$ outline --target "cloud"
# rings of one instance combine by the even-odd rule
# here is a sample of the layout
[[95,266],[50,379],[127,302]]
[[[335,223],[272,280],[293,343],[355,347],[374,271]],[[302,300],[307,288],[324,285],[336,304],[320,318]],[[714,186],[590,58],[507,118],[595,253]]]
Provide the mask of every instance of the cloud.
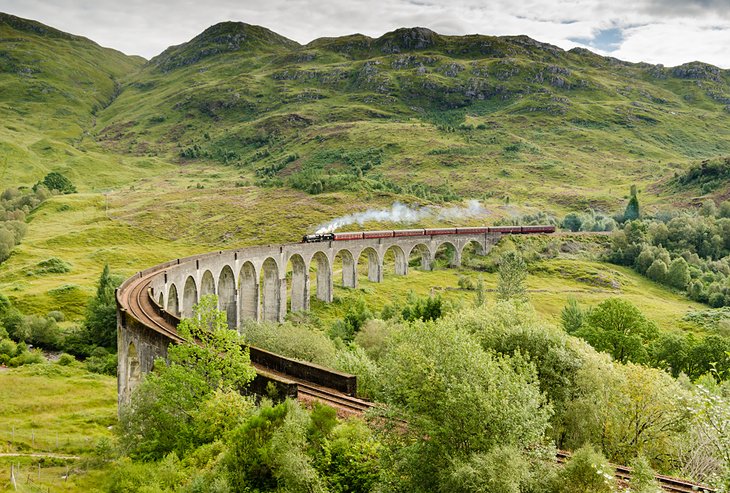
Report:
[[93,3],[74,0],[0,0],[0,11],[38,20],[63,30],[88,37],[103,45],[150,58],[169,46],[187,41],[211,25],[226,20],[242,21],[267,27],[302,44],[319,37],[360,33],[375,37],[399,27],[424,26],[444,34],[525,35],[567,49],[579,46],[635,62],[642,61],[675,65],[694,60],[701,60],[730,68],[730,51],[721,49],[730,45],[730,0],[564,0],[490,0],[392,0],[388,2],[368,0],[212,0],[205,2],[190,0],[125,0],[97,0]]

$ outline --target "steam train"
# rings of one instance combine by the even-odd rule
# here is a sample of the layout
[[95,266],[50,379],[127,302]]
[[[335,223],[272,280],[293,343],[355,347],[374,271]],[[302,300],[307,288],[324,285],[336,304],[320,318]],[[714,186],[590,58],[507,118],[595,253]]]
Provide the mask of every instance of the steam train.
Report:
[[551,225],[533,225],[531,226],[501,226],[479,227],[449,228],[417,229],[376,231],[331,233],[311,234],[303,236],[302,243],[370,239],[400,237],[427,236],[459,234],[481,234],[488,233],[511,234],[550,233],[554,233],[556,228]]

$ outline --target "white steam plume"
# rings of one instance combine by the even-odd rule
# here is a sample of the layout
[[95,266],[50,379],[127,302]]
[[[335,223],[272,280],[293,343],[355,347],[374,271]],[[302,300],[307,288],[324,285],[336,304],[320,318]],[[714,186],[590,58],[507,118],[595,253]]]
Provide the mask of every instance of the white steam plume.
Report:
[[318,227],[316,234],[331,233],[347,225],[356,224],[363,225],[368,221],[407,223],[412,223],[427,219],[452,220],[465,218],[466,219],[485,217],[490,214],[488,210],[484,208],[478,200],[469,200],[465,206],[457,207],[432,207],[428,206],[418,207],[412,207],[399,202],[394,202],[390,209],[369,209],[364,212],[356,213],[336,218]]

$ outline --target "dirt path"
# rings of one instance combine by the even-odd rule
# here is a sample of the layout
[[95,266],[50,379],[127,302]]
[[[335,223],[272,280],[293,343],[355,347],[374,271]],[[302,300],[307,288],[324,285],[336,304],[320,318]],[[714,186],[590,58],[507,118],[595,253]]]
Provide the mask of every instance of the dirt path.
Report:
[[82,458],[78,456],[66,456],[57,454],[49,453],[0,453],[0,458],[7,457],[20,457],[43,458],[52,458],[68,460],[79,460]]

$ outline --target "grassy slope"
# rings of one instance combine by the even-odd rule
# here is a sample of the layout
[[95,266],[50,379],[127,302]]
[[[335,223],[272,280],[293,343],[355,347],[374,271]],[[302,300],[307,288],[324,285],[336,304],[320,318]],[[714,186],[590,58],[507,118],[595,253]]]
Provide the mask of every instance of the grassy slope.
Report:
[[[468,37],[440,37],[430,46],[417,50],[399,46],[400,53],[391,53],[407,36],[397,31],[377,40],[360,40],[353,49],[345,38],[293,48],[260,41],[259,50],[211,56],[177,69],[162,71],[159,66],[165,60],[154,60],[127,82],[119,98],[101,113],[96,127],[99,139],[111,148],[174,157],[184,148],[197,144],[211,159],[234,162],[247,172],[278,163],[290,153],[300,156],[277,174],[283,179],[307,169],[342,170],[344,164],[332,153],[376,149],[383,151],[383,163],[365,174],[364,181],[378,172],[398,184],[447,182],[458,195],[500,201],[506,195],[533,206],[559,210],[590,205],[606,208],[616,207],[631,182],[646,188],[693,160],[730,152],[729,113],[722,102],[728,92],[728,74],[701,64],[669,69],[620,62],[579,51],[568,52],[520,38]],[[202,41],[196,38],[185,47],[189,51]]]
[[[527,284],[529,299],[536,309],[548,322],[560,325],[560,313],[569,297],[574,297],[584,306],[593,306],[610,297],[621,297],[633,303],[664,331],[687,331],[700,333],[703,329],[696,324],[682,320],[688,311],[702,309],[706,307],[647,279],[630,269],[601,262],[591,252],[596,247],[585,243],[583,250],[575,254],[561,254],[556,258],[531,263]],[[364,259],[360,268],[358,289],[343,288],[341,284],[341,270],[335,273],[335,301],[331,305],[312,300],[313,314],[325,323],[329,323],[343,316],[354,301],[361,297],[371,309],[377,312],[387,303],[405,304],[410,291],[422,296],[439,294],[445,301],[467,304],[474,303],[475,291],[460,289],[458,283],[461,276],[470,277],[475,284],[480,276],[485,283],[487,303],[494,303],[498,274],[479,272],[468,268],[454,269],[441,268],[431,271],[424,271],[412,266],[407,277],[396,276],[394,272],[394,261],[392,257],[385,265],[384,280],[382,284],[368,282]],[[498,255],[505,246],[501,246],[489,255]],[[316,278],[312,275],[311,288],[315,292]],[[560,245],[565,240],[558,240],[556,244]]]
[[[78,456],[92,452],[99,438],[111,438],[109,427],[116,423],[116,382],[114,377],[92,374],[77,368],[47,364],[0,370],[0,453],[49,453],[67,456]],[[22,471],[18,478],[19,491],[92,491],[94,487],[99,485],[103,477],[98,471],[80,475],[83,463],[78,461],[71,461],[13,457],[0,457],[0,487],[13,492],[8,480],[11,464],[20,465]],[[72,473],[66,482],[62,477],[69,469]],[[38,482],[38,467],[41,463],[41,480]]]
[[52,170],[64,172],[81,190],[103,190],[132,181],[139,175],[155,173],[169,165],[154,159],[140,159],[112,155],[102,149],[89,137],[88,130],[94,124],[96,112],[111,103],[119,91],[121,78],[139,68],[143,60],[136,57],[129,57],[117,51],[101,47],[89,40],[57,31],[37,23],[0,13],[0,187],[31,185]]

